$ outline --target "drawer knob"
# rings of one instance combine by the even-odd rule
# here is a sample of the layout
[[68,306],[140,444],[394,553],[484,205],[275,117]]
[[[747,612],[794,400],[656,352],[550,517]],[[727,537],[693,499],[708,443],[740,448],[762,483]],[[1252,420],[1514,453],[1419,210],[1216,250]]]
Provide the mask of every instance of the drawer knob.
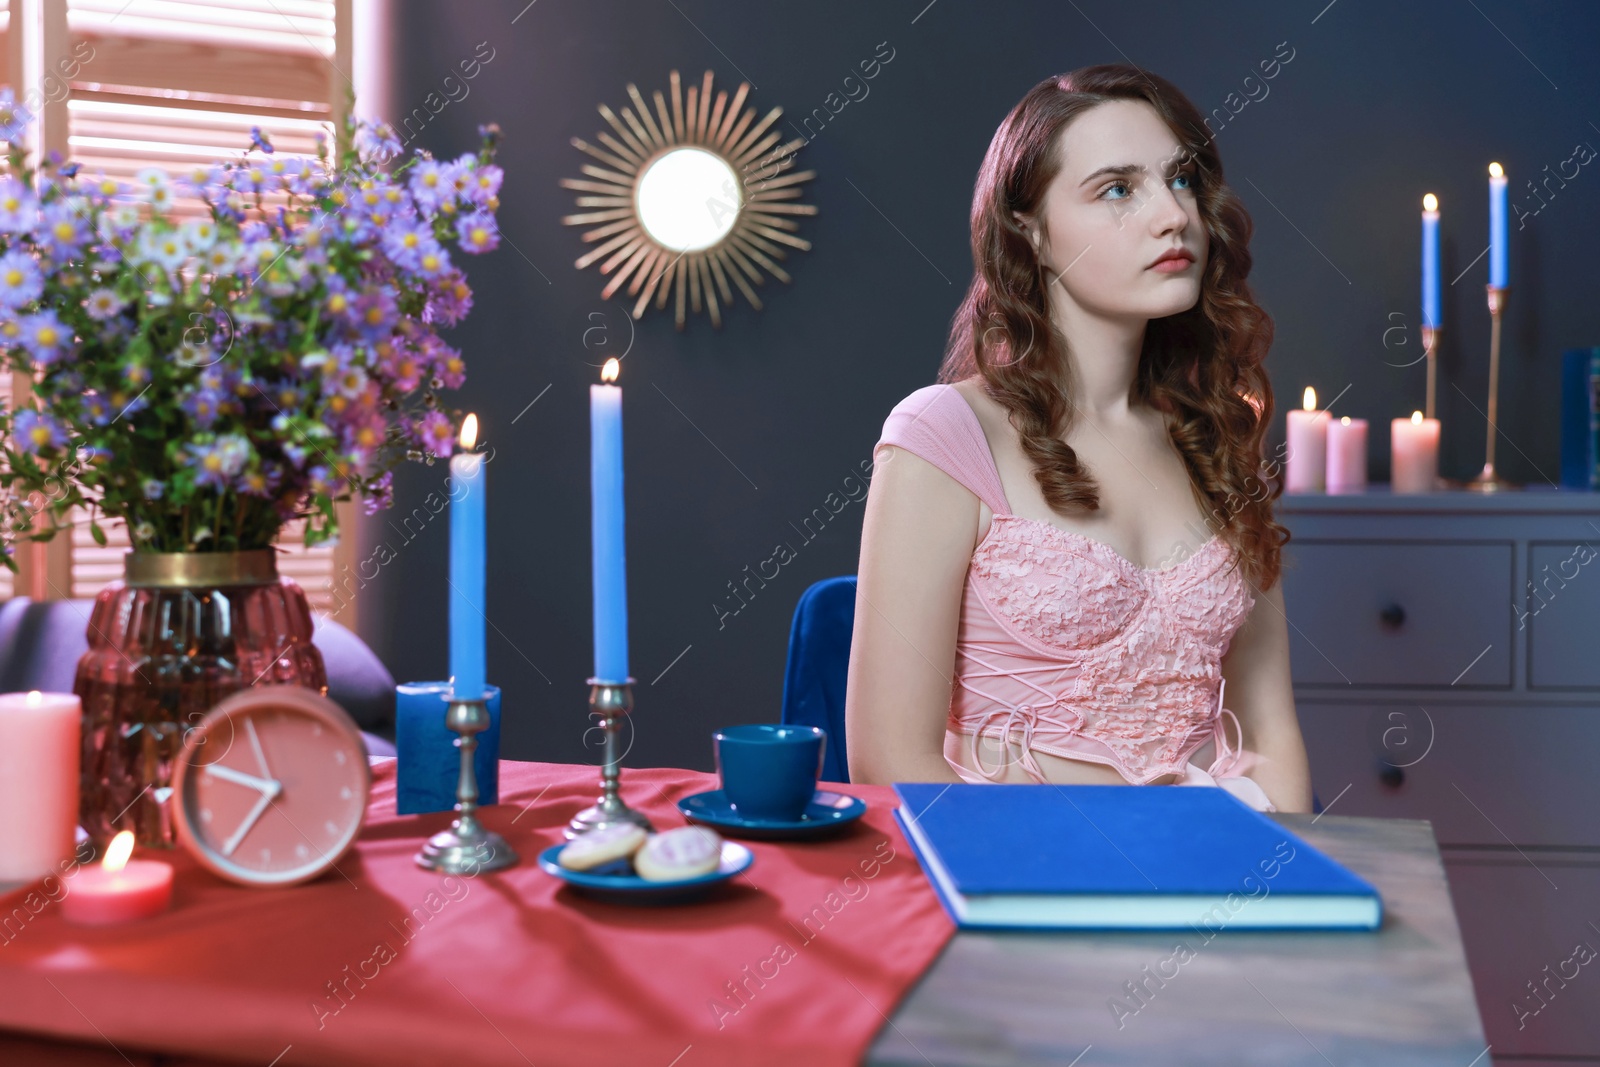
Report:
[[1392,788],[1397,788],[1403,784],[1405,777],[1404,768],[1391,764],[1381,758],[1377,761],[1378,777],[1383,785]]
[[1402,606],[1397,603],[1390,603],[1380,611],[1380,618],[1384,625],[1390,628],[1398,628],[1404,622],[1405,612]]

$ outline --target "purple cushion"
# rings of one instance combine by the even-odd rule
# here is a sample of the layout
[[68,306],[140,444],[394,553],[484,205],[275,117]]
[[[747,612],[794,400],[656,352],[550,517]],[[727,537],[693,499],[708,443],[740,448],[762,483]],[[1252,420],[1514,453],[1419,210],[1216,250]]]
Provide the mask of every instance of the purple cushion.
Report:
[[[26,597],[14,597],[0,605],[0,692],[35,690],[71,692],[77,663],[88,646],[86,636],[92,601],[85,599],[34,602]],[[350,713],[367,737],[368,751],[374,755],[394,755],[394,746],[381,735],[393,736],[395,685],[392,675],[364,642],[344,625],[317,617],[313,639],[326,663],[330,697]]]

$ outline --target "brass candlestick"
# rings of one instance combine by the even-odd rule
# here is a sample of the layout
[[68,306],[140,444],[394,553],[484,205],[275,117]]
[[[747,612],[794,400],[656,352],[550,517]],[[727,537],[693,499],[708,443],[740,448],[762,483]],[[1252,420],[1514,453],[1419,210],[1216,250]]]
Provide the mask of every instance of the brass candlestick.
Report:
[[1421,328],[1421,332],[1426,354],[1426,389],[1424,417],[1430,419],[1435,418],[1436,385],[1437,377],[1436,369],[1437,363],[1436,359],[1439,337],[1442,327],[1431,326],[1424,324]]
[[446,717],[447,727],[460,735],[455,743],[460,751],[457,816],[450,829],[434,835],[413,858],[420,867],[452,874],[473,874],[505,868],[519,863],[519,857],[501,835],[484,827],[476,816],[478,793],[474,761],[478,734],[490,726],[486,699],[459,700],[451,696]]
[[1497,431],[1497,407],[1502,315],[1510,287],[1486,286],[1488,308],[1491,315],[1491,346],[1487,422],[1486,462],[1481,472],[1462,487],[1482,492],[1494,492],[1517,489],[1521,486],[1501,477],[1496,472],[1494,462]]
[[593,677],[588,679],[591,689],[589,698],[590,714],[602,716],[600,726],[604,735],[604,759],[601,778],[601,794],[596,804],[576,814],[563,832],[569,840],[591,830],[623,823],[634,823],[648,832],[654,832],[654,826],[645,815],[627,806],[620,796],[620,756],[617,750],[621,720],[630,713],[633,705],[632,685],[635,680],[631,675],[624,682],[608,681]]

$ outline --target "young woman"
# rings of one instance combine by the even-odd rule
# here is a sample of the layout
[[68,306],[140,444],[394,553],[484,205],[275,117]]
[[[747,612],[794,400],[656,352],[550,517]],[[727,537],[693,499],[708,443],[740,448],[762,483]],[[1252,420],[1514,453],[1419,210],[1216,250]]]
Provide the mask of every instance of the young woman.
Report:
[[1263,366],[1273,325],[1248,291],[1250,217],[1230,188],[1200,112],[1168,81],[1134,67],[1104,64],[1045,80],[1022,98],[994,135],[977,180],[971,217],[974,278],[956,317],[938,382],[908,395],[885,420],[866,506],[847,697],[847,741],[851,780],[1220,785],[1259,810],[1310,811],[1309,767],[1293,704],[1279,554],[1289,532],[1271,514],[1282,485],[1261,454],[1274,400]]

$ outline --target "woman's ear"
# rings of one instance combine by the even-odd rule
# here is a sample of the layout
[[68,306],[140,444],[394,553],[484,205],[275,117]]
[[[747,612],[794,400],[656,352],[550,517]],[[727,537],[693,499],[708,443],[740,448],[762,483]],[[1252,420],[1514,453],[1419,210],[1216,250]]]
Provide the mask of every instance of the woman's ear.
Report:
[[1016,223],[1026,234],[1036,254],[1039,252],[1039,236],[1037,228],[1030,219],[1020,213],[1013,212],[1013,216]]

